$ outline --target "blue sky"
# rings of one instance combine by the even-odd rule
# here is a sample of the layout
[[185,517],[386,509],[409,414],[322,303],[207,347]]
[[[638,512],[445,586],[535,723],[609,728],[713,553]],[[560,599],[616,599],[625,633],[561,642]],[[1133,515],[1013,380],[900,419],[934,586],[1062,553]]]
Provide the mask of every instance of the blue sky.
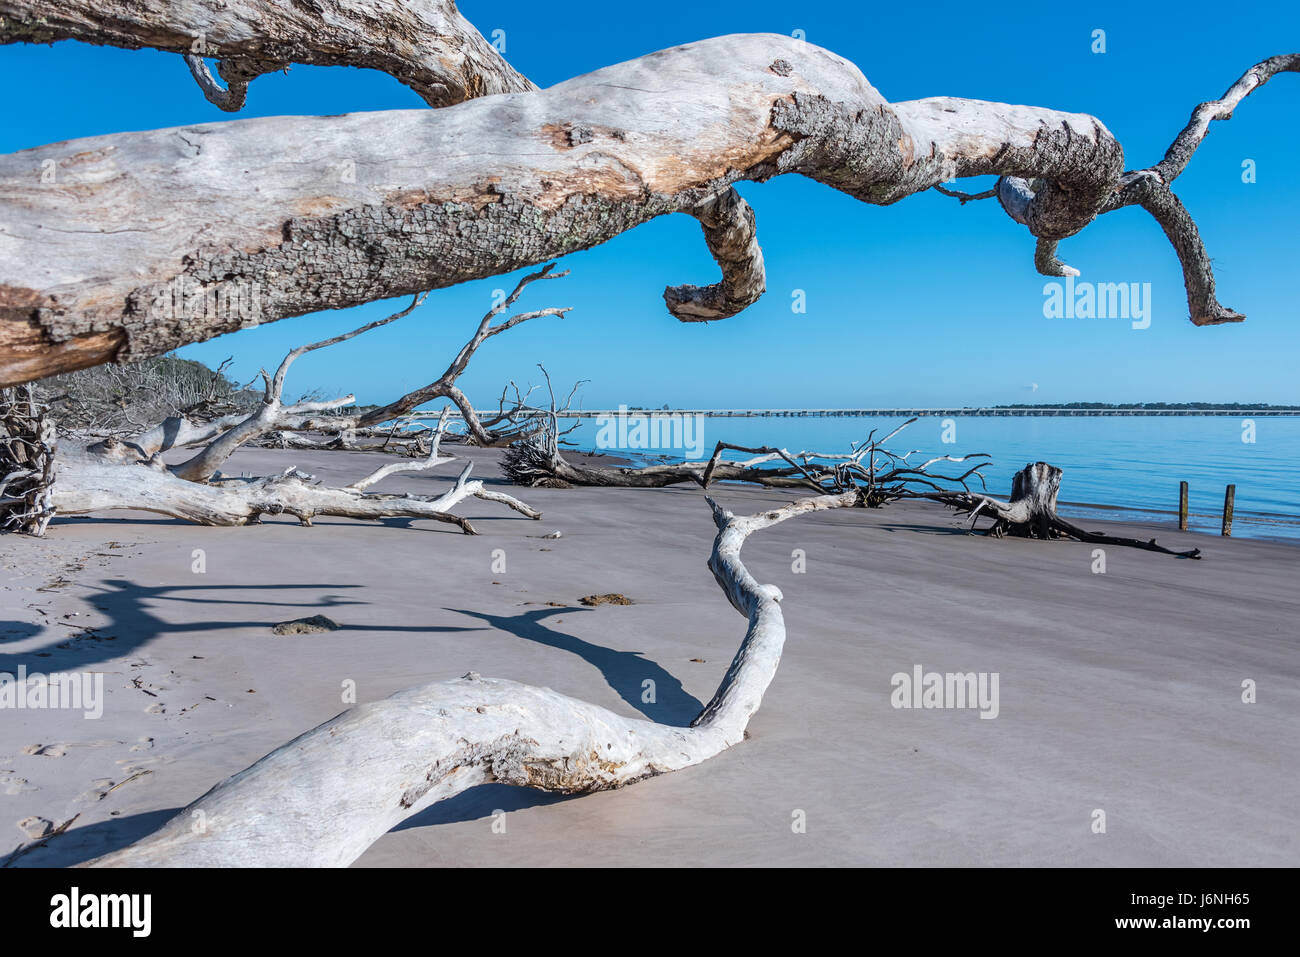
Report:
[[[714,282],[717,274],[693,219],[664,217],[563,262],[571,277],[531,288],[520,307],[573,306],[564,319],[537,319],[489,342],[460,382],[480,407],[492,405],[506,381],[539,382],[538,361],[563,385],[585,377],[585,406],[818,407],[1073,401],[1300,401],[1300,300],[1293,285],[1300,270],[1299,75],[1283,74],[1246,100],[1229,123],[1217,123],[1176,186],[1215,259],[1220,301],[1250,316],[1243,324],[1198,329],[1189,323],[1177,260],[1154,221],[1136,207],[1108,215],[1062,245],[1062,256],[1090,281],[1151,283],[1152,323],[1137,331],[1125,320],[1044,319],[1043,279],[1032,268],[1033,239],[989,201],[964,206],[931,192],[885,208],[863,205],[826,187],[794,176],[740,187],[756,212],[768,270],[768,294],[740,316],[708,325],[681,325],[663,309],[665,284]],[[504,30],[507,59],[541,86],[668,46],[731,32],[795,32],[854,61],[890,101],[941,94],[1031,104],[1098,115],[1124,145],[1129,168],[1156,162],[1198,102],[1216,97],[1254,61],[1300,48],[1300,4],[1253,3],[1228,20],[1221,5],[1193,2],[1169,8],[1127,3],[972,11],[968,4],[714,4],[661,0],[652,9],[575,0],[559,5],[472,0],[460,8],[485,35]],[[180,57],[151,51],[127,51],[66,43],[0,48],[0,87],[8,91],[0,150],[9,151],[82,136],[230,119],[203,99]],[[402,321],[298,361],[286,391],[355,392],[363,403],[388,400],[437,376],[509,276],[434,292],[421,310]],[[242,117],[422,107],[414,94],[385,74],[357,69],[296,67],[254,81]],[[293,346],[350,329],[404,305],[395,301],[282,321],[187,348],[181,354],[213,364],[230,355],[245,380]],[[1255,160],[1257,182],[1241,182],[1244,159]],[[793,290],[804,290],[807,313],[791,312]],[[1091,52],[1095,29],[1106,30],[1106,53]]]

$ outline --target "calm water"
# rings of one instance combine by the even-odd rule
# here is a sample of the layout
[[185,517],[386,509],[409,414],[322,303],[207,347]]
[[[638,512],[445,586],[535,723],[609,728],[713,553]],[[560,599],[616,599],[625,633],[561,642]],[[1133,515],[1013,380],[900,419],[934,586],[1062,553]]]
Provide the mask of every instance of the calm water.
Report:
[[[1237,485],[1233,536],[1300,539],[1300,417],[1254,418],[1255,442],[1243,442],[1243,417],[957,417],[955,444],[944,445],[942,418],[921,417],[888,444],[892,452],[920,451],[913,462],[940,454],[989,453],[993,461],[984,471],[990,493],[1003,498],[1009,493],[1011,476],[1028,462],[1043,460],[1062,468],[1061,512],[1075,516],[1175,522],[1180,480],[1190,482],[1191,529],[1218,534],[1225,485]],[[749,446],[771,445],[791,451],[845,452],[875,428],[880,436],[901,424],[899,419],[766,417],[760,418],[707,418],[702,425],[706,459],[718,440]],[[594,419],[584,419],[567,439],[583,450],[595,449],[599,428]],[[687,456],[683,449],[649,449],[679,459]],[[632,450],[604,449],[608,452],[640,457]]]

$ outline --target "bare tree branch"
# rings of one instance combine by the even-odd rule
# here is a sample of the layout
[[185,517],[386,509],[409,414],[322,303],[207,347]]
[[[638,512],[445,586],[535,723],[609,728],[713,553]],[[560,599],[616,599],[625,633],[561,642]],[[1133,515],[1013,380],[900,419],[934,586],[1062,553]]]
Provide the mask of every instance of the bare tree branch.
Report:
[[[84,139],[0,157],[0,278],[0,386],[101,362],[134,360],[247,326],[501,274],[601,243],[654,217],[680,211],[698,217],[724,276],[721,283],[702,290],[670,289],[665,300],[685,320],[721,318],[754,301],[764,283],[751,212],[731,191],[733,183],[798,172],[871,204],[888,204],[956,178],[997,174],[999,200],[1039,241],[1039,267],[1060,274],[1053,244],[1082,230],[1100,213],[1142,197],[1138,186],[1124,187],[1122,147],[1094,116],[948,97],[889,103],[845,59],[788,38],[759,34],[706,40],[617,65],[532,93],[477,99],[450,110],[271,118]],[[1194,322],[1226,321],[1236,315],[1207,300],[1208,260],[1173,206],[1161,214],[1184,261]],[[285,143],[312,143],[307,160]],[[42,182],[48,169],[63,170],[64,181]]]
[[[0,0],[0,42],[48,43],[68,39],[132,49],[147,47],[183,54],[204,95],[222,110],[237,111],[243,106],[248,83],[257,76],[285,68],[292,63],[368,67],[387,72],[410,87],[431,106],[446,106],[479,96],[535,90],[457,10],[453,0],[314,0],[310,3],[286,3],[275,0],[195,0],[179,4],[170,0]],[[202,60],[205,56],[219,59],[218,71],[229,87],[223,91]]]

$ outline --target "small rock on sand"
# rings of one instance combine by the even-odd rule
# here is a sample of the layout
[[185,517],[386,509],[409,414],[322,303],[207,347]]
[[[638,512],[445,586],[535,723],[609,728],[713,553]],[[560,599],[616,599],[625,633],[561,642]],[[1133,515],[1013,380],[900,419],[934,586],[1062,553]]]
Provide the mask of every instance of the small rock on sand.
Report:
[[315,615],[310,617],[283,622],[274,626],[272,630],[275,635],[311,634],[337,630],[340,626],[328,617],[321,615]]
[[597,606],[605,604],[624,605],[630,605],[634,602],[621,593],[606,593],[608,594],[591,595],[585,596],[579,599],[580,603],[585,606]]

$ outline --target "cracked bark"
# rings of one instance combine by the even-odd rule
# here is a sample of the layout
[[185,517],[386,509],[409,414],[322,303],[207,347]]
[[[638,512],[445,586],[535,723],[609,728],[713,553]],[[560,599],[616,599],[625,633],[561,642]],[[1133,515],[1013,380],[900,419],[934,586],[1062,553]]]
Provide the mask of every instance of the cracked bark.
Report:
[[[1121,146],[1097,118],[1047,109],[942,97],[890,104],[847,60],[787,37],[754,34],[705,40],[615,65],[541,91],[481,98],[441,110],[259,119],[91,138],[0,156],[0,386],[101,362],[141,358],[258,323],[441,287],[508,272],[599,244],[654,217],[680,211],[699,218],[724,278],[712,288],[673,287],[664,298],[683,320],[724,318],[754,301],[765,283],[750,210],[730,188],[737,182],[797,172],[873,204],[889,204],[953,178],[995,173],[1004,207],[1038,239],[1039,266],[1061,275],[1054,246],[1127,198]],[[1224,320],[1205,297],[1210,286],[1192,271],[1187,280],[1194,322]],[[1186,266],[1198,247],[1173,209],[1163,219]],[[1295,58],[1275,58],[1277,70],[1294,68]],[[42,171],[53,168],[57,181],[43,184]]]
[[[703,41],[616,65],[538,92],[477,99],[442,110],[258,119],[92,138],[0,157],[0,203],[7,225],[0,239],[0,354],[5,381],[18,381],[108,360],[140,358],[257,323],[498,275],[598,244],[650,219],[676,211],[698,216],[722,265],[723,281],[714,292],[669,291],[684,318],[720,318],[744,307],[763,289],[762,262],[752,231],[752,212],[729,189],[733,183],[797,171],[870,202],[892,202],[958,174],[1029,173],[1058,177],[1071,191],[1041,193],[1032,204],[1060,234],[1085,226],[1092,214],[1083,198],[1099,198],[1123,167],[1120,148],[1095,118],[1055,111],[949,99],[888,104],[851,63],[826,51],[779,36],[735,36]],[[56,184],[40,182],[48,160],[59,173]]]

